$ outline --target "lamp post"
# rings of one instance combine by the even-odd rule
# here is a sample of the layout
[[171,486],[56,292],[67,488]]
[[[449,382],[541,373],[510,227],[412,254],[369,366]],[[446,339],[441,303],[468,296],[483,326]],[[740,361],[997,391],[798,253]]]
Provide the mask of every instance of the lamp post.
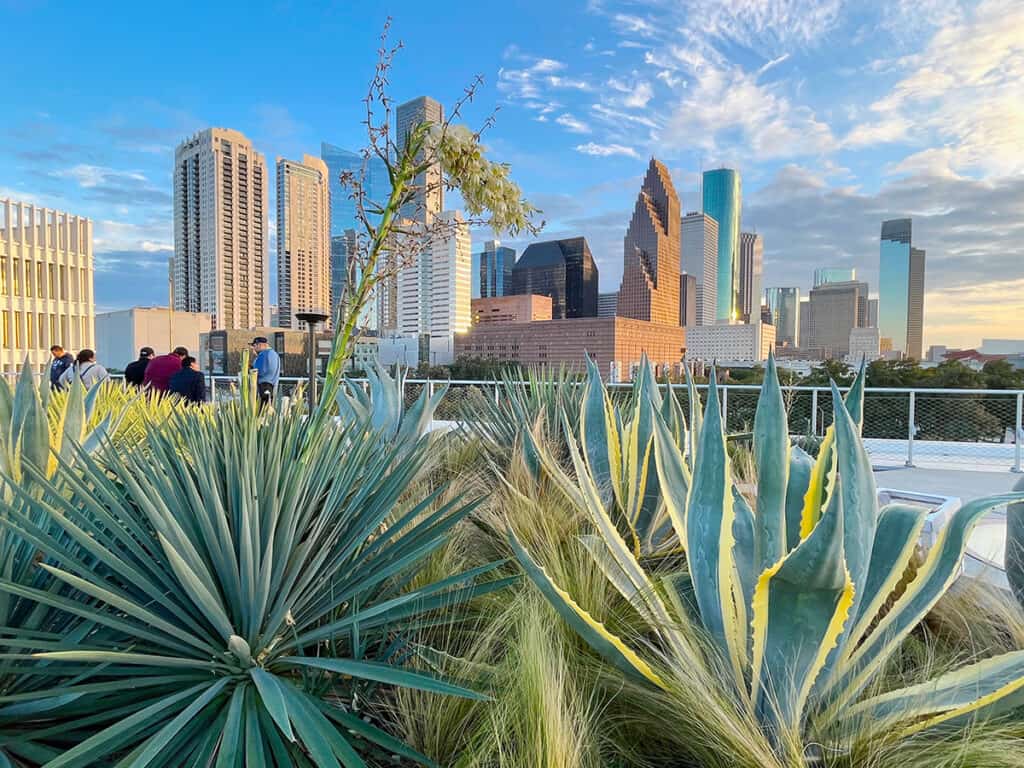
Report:
[[308,334],[308,374],[309,378],[308,395],[309,412],[311,415],[316,406],[317,398],[316,343],[315,331],[316,325],[328,319],[329,315],[322,311],[314,309],[295,313],[295,318],[307,324]]

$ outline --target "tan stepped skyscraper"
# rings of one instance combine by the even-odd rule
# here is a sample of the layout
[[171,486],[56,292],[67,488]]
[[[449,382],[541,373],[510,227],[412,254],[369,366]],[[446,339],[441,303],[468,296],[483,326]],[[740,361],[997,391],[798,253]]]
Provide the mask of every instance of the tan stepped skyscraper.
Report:
[[[413,182],[417,189],[414,198],[402,207],[401,215],[405,218],[421,221],[429,221],[444,210],[444,200],[442,182],[442,171],[439,163],[435,163],[424,173],[418,175]],[[418,125],[424,122],[440,125],[444,120],[444,110],[439,102],[427,96],[422,96],[399,105],[396,111],[396,135],[399,147],[403,147],[410,132]]]
[[652,157],[624,241],[624,270],[618,297],[618,316],[678,326],[680,321],[679,290],[680,262],[680,202],[673,185],[668,170],[664,164]]
[[51,358],[49,348],[56,343],[72,353],[84,348],[94,348],[94,317],[92,227],[90,219],[6,199],[0,199],[0,368],[7,373],[19,369],[26,358],[37,371],[47,365]]
[[305,154],[301,162],[277,158],[277,256],[279,325],[286,328],[298,328],[303,324],[294,317],[296,312],[330,309],[330,220],[329,173],[324,160]]
[[265,159],[241,132],[220,128],[210,128],[195,134],[177,147],[175,154],[174,181],[174,216],[175,252],[171,267],[175,310],[211,313],[216,329],[248,328],[265,325],[268,320],[267,272],[268,268],[267,224],[268,182]]

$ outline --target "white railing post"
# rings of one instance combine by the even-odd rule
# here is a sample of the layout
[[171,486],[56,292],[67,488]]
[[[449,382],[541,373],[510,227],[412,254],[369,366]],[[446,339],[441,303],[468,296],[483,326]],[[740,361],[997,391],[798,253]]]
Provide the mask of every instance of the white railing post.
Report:
[[1011,471],[1019,473],[1022,471],[1022,439],[1024,439],[1024,392],[1018,392],[1016,396],[1016,413],[1014,437],[1015,449],[1015,461]]
[[915,423],[916,417],[915,408],[916,404],[915,395],[916,393],[912,390],[909,394],[908,438],[906,467],[910,468],[914,468],[914,459],[913,455],[914,445],[914,440],[916,429]]
[[723,385],[722,390],[721,406],[722,414],[722,422],[724,431],[728,432],[728,390],[727,386]]
[[495,397],[495,404],[500,406],[500,383],[496,379],[495,384],[495,389],[494,393]]
[[216,379],[215,375],[211,374],[210,379],[210,403],[216,403]]
[[812,436],[817,436],[818,420],[817,416],[818,412],[818,388],[812,389],[811,420],[810,428]]

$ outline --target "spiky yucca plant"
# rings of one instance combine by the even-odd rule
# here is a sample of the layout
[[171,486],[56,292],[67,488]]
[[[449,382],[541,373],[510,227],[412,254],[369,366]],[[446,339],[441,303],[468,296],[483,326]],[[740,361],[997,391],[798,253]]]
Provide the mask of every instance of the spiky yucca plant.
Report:
[[[971,501],[955,514],[910,583],[882,610],[906,570],[925,519],[925,509],[894,504],[879,510],[870,463],[859,436],[864,386],[863,368],[845,401],[833,386],[835,422],[828,430],[816,462],[790,444],[785,409],[773,359],[758,404],[753,441],[758,481],[756,506],[752,510],[733,485],[716,387],[711,386],[702,426],[692,422],[686,438],[680,441],[650,399],[646,407],[653,427],[647,441],[631,441],[627,458],[619,458],[626,432],[593,368],[581,412],[579,436],[567,435],[575,480],[538,446],[545,472],[589,516],[597,532],[592,551],[608,578],[648,623],[656,654],[640,654],[601,624],[560,587],[513,537],[512,544],[525,570],[558,611],[596,651],[631,676],[669,690],[673,678],[719,679],[756,721],[781,762],[798,765],[816,752],[810,743],[821,738],[842,751],[844,735],[855,729],[860,737],[899,738],[939,725],[951,726],[1004,713],[1020,704],[1024,690],[1024,651],[1011,652],[962,667],[920,685],[880,693],[873,685],[898,647],[956,579],[968,534],[985,512],[1023,496],[1009,494]],[[687,569],[654,573],[644,567],[642,539],[634,517],[620,514],[598,482],[604,464],[633,461],[651,451],[655,455],[660,499],[655,504],[671,521],[672,539],[685,555]],[[716,650],[710,657],[688,628],[698,626]],[[647,485],[631,490],[630,498],[645,498]],[[689,463],[679,445],[694,446]]]
[[69,593],[0,578],[1,593],[74,618],[90,629],[73,637],[75,648],[29,634],[19,640],[33,655],[19,655],[17,672],[48,677],[49,685],[22,692],[15,684],[0,692],[0,708],[21,713],[18,731],[4,735],[7,752],[54,766],[250,766],[271,765],[364,766],[364,754],[397,755],[424,763],[430,762],[364,718],[361,704],[380,684],[409,686],[439,693],[474,697],[479,694],[407,668],[403,628],[447,619],[438,611],[505,585],[509,580],[479,581],[498,564],[485,565],[412,590],[405,589],[422,559],[443,544],[447,532],[472,508],[457,501],[435,506],[435,493],[420,501],[402,502],[403,493],[426,459],[425,441],[403,446],[363,439],[365,424],[331,430],[299,413],[259,414],[251,382],[243,378],[241,399],[208,413],[181,408],[162,428],[148,431],[145,452],[114,448],[105,452],[103,464],[79,451],[73,467],[62,461],[52,479],[28,468],[40,494],[17,490],[17,500],[0,508],[0,526],[37,549],[40,568]]
[[408,370],[399,366],[393,378],[379,362],[366,371],[368,387],[364,388],[359,382],[348,380],[337,390],[336,399],[341,421],[345,424],[359,423],[367,426],[385,440],[404,444],[412,442],[427,434],[438,405],[448,390],[447,384],[436,388],[432,395],[425,386],[415,402],[407,408],[404,400],[405,386]]

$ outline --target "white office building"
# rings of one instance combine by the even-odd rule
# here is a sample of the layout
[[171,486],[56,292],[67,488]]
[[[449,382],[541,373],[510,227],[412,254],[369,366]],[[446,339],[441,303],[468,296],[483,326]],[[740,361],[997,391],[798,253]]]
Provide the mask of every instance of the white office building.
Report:
[[96,348],[98,360],[110,370],[123,370],[127,364],[137,359],[139,350],[146,345],[153,348],[157,355],[164,354],[178,346],[183,346],[198,358],[201,335],[212,331],[212,317],[207,313],[176,312],[165,307],[134,307],[128,309],[96,314],[95,319]]
[[277,220],[278,326],[286,328],[299,328],[303,325],[295,317],[295,313],[312,310],[330,311],[331,305],[331,254],[329,177],[326,162],[316,157],[304,154],[302,163],[281,158],[277,159]]
[[222,128],[209,128],[194,135],[176,147],[174,165],[174,257],[172,261],[174,310],[211,313],[215,329],[243,329],[266,325],[268,318],[268,183],[265,159],[240,132]]
[[765,361],[775,344],[775,327],[759,322],[745,324],[728,324],[724,323],[687,328],[686,337],[686,361],[742,363],[746,362],[753,363]]
[[89,219],[9,199],[0,199],[0,346],[0,368],[6,372],[18,370],[26,359],[37,371],[42,369],[51,361],[49,347],[57,343],[73,354],[83,348],[94,348],[94,315],[92,225]]
[[681,260],[680,271],[694,276],[696,280],[696,309],[697,325],[713,325],[716,321],[717,306],[718,260],[718,222],[712,217],[704,213],[692,212],[682,217],[681,236]]
[[863,358],[868,362],[881,358],[880,345],[880,333],[878,327],[857,327],[851,329],[849,339],[849,350],[846,356],[846,362],[858,366]]

